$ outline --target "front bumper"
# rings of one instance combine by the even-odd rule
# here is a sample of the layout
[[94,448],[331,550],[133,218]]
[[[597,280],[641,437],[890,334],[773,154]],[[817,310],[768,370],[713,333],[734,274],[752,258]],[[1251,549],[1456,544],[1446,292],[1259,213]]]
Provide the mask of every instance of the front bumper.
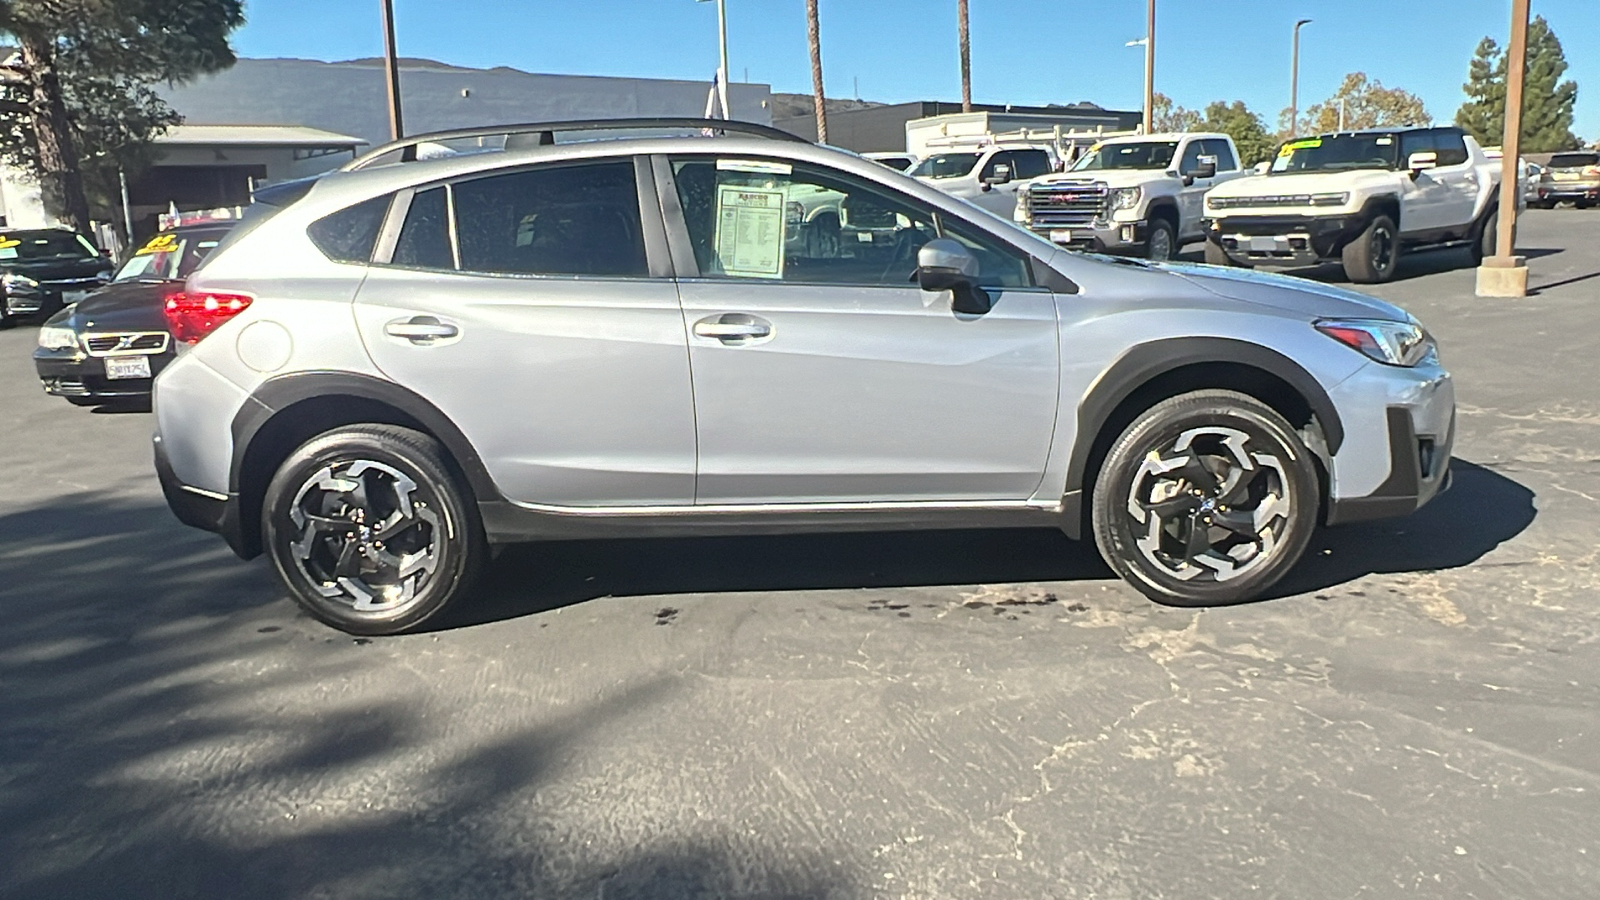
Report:
[[1250,265],[1307,266],[1337,258],[1344,247],[1366,227],[1363,217],[1351,215],[1319,216],[1286,215],[1282,216],[1233,216],[1204,220],[1206,240],[1218,246],[1234,261]]
[[1026,225],[1029,230],[1062,247],[1076,250],[1105,253],[1125,252],[1142,247],[1148,238],[1148,220],[1139,220],[1131,222],[1113,222],[1076,227],[1050,227]]
[[5,289],[3,301],[6,313],[12,316],[33,316],[50,309],[60,308],[80,300],[99,288],[104,286],[105,282],[100,280],[43,283],[36,287],[15,285]]
[[152,378],[122,379],[108,379],[104,358],[89,356],[77,350],[51,350],[40,348],[34,352],[35,367],[45,392],[54,396],[88,401],[150,398],[154,379],[176,356],[172,351],[149,355]]
[[[1413,410],[1402,406],[1392,406],[1385,410],[1388,450],[1388,476],[1375,490],[1363,497],[1330,498],[1325,524],[1332,525],[1406,516],[1419,509],[1449,487],[1451,458],[1456,424],[1453,398],[1444,427],[1432,426],[1437,434],[1419,434]],[[1425,420],[1436,416],[1441,410],[1421,410]]]

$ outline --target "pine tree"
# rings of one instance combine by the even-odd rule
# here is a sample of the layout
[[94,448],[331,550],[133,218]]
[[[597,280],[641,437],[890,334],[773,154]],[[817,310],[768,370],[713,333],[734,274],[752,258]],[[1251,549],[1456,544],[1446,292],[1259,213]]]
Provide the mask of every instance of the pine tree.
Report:
[[[1578,88],[1576,82],[1560,80],[1568,66],[1561,43],[1543,17],[1539,15],[1529,24],[1521,141],[1522,152],[1551,152],[1581,147],[1581,142],[1571,131]],[[1469,68],[1468,82],[1462,88],[1469,98],[1456,114],[1455,123],[1483,144],[1493,146],[1503,143],[1505,116],[1507,66],[1506,53],[1492,40],[1486,37],[1479,45]]]

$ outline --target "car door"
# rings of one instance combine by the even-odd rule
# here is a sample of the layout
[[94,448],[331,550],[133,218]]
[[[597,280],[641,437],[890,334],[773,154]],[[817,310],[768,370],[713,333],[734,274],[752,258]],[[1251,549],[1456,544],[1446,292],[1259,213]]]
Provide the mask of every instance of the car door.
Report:
[[1449,192],[1443,173],[1436,168],[1409,173],[1409,160],[1413,154],[1424,152],[1437,153],[1434,132],[1430,130],[1417,130],[1399,134],[1398,167],[1401,173],[1401,232],[1410,237],[1426,238],[1448,224]]
[[[1059,378],[1055,295],[1031,286],[1031,269],[1024,253],[880,184],[831,169],[771,160],[700,155],[661,159],[656,169],[674,247],[692,367],[699,456],[696,502],[702,505],[987,501],[1025,501],[1040,485],[1054,427]],[[956,314],[949,293],[924,292],[912,281],[918,248],[941,233],[974,248],[995,304],[987,316]],[[853,234],[824,256],[794,231],[800,212],[787,197],[820,189],[837,193]]]
[[1464,236],[1474,221],[1481,189],[1480,176],[1472,161],[1461,132],[1454,129],[1443,128],[1434,130],[1433,141],[1438,163],[1437,167],[1429,173],[1442,190],[1438,212],[1439,222],[1437,227],[1448,229],[1457,237]]
[[[977,193],[970,201],[984,209],[1008,219],[1012,217],[1015,209],[1017,190],[1023,182],[1018,177],[1018,163],[1015,152],[1010,150],[1001,150],[990,155],[979,170]],[[1007,166],[1011,179],[1004,184],[990,185],[984,180],[994,176],[1001,165]]]
[[684,506],[693,501],[695,443],[686,340],[647,161],[623,157],[527,167],[402,193],[354,309],[368,352],[385,375],[437,406],[468,438],[504,495],[517,502],[562,507]]
[[1204,194],[1213,186],[1214,177],[1200,178],[1194,176],[1202,160],[1207,157],[1206,148],[1203,140],[1193,139],[1186,143],[1181,155],[1178,168],[1179,175],[1185,182],[1179,192],[1179,205],[1182,222],[1181,229],[1187,236],[1197,231],[1196,225],[1202,217]]

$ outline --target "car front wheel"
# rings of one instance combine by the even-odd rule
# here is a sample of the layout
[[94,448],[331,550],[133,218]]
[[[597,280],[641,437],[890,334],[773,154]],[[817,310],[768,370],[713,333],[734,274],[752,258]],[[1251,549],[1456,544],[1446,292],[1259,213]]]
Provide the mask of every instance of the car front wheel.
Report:
[[1091,514],[1096,544],[1109,566],[1152,600],[1183,607],[1241,602],[1257,598],[1279,581],[1301,558],[1315,529],[1320,501],[1318,476],[1310,453],[1283,417],[1254,398],[1232,391],[1206,390],[1186,394],[1158,403],[1127,428],[1107,454],[1093,492]]
[[315,618],[349,633],[369,636],[413,631],[467,592],[484,561],[485,541],[475,505],[452,472],[437,441],[424,434],[397,426],[348,426],[317,436],[299,448],[280,466],[263,499],[263,535],[265,547],[277,571],[297,603]]
[[1342,260],[1347,276],[1354,282],[1364,284],[1382,283],[1392,280],[1397,269],[1401,250],[1397,227],[1391,219],[1383,214],[1373,218],[1362,232],[1342,249]]

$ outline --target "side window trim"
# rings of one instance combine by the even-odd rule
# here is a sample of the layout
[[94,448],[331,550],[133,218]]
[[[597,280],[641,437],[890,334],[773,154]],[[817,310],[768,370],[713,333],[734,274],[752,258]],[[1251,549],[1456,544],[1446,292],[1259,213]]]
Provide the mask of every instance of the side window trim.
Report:
[[671,279],[675,271],[668,241],[664,214],[660,202],[652,156],[636,155],[633,159],[638,198],[649,277]]
[[448,242],[455,271],[459,272],[463,271],[455,197],[454,182],[448,182],[443,185],[445,192],[446,205]]
[[406,188],[397,192],[391,204],[387,218],[380,231],[371,261],[372,265],[391,266],[401,232],[409,212],[413,198],[417,192],[418,188]]
[[670,158],[663,154],[652,154],[650,159],[653,172],[657,203],[664,227],[667,246],[676,279],[699,279],[701,275],[679,196]]

